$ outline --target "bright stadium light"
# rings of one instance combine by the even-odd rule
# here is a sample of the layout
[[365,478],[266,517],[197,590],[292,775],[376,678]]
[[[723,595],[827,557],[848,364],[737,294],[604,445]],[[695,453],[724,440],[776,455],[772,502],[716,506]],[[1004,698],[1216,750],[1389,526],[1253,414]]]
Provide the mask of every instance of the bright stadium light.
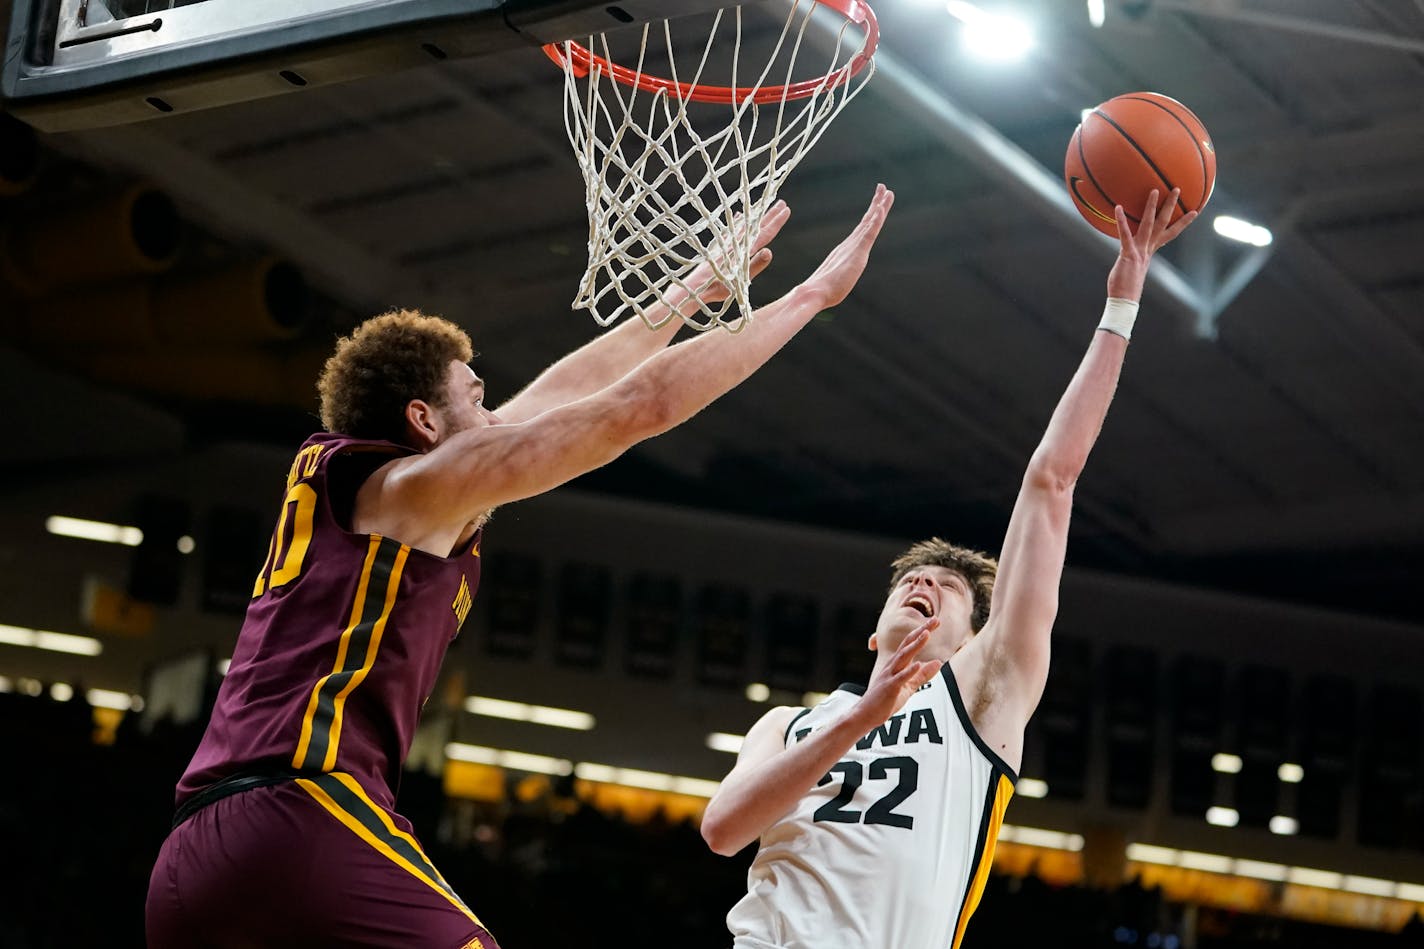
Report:
[[470,696],[465,699],[464,709],[471,714],[576,730],[590,730],[596,726],[595,717],[585,712],[478,696]]
[[1278,774],[1279,780],[1285,783],[1299,783],[1303,780],[1304,774],[1304,768],[1298,764],[1292,763],[1282,763],[1278,769]]
[[1235,809],[1219,806],[1215,806],[1208,809],[1206,816],[1207,822],[1215,826],[1234,827],[1239,823],[1239,814]]
[[0,624],[0,644],[17,646],[76,655],[93,656],[99,655],[103,648],[99,640],[93,638],[43,630]]
[[1106,12],[1105,4],[1105,0],[1087,0],[1087,8],[1090,24],[1096,28],[1100,28],[1104,25]]
[[1298,820],[1287,816],[1277,815],[1272,817],[1269,823],[1269,828],[1271,832],[1275,834],[1288,836],[1297,834],[1299,827]]
[[86,699],[91,706],[98,708],[105,708],[121,711],[140,711],[142,707],[142,697],[119,691],[95,688],[87,690],[85,694]]
[[1009,14],[988,12],[964,0],[948,0],[947,11],[962,23],[961,40],[964,49],[982,59],[998,61],[1013,61],[1023,58],[1035,45],[1035,38],[1029,25],[1020,18]]
[[750,683],[745,690],[745,696],[749,701],[756,702],[765,702],[770,698],[771,690],[765,683]]
[[573,771],[573,763],[565,759],[510,750],[492,748],[456,742],[450,742],[445,747],[445,756],[452,760],[497,766],[513,770],[559,776],[568,775]]
[[744,741],[744,736],[730,733],[715,732],[707,735],[706,740],[706,746],[713,750],[727,753],[736,754],[740,752]]
[[45,528],[49,533],[60,536],[133,546],[137,546],[142,542],[143,534],[140,528],[57,515],[47,517]]
[[1243,762],[1239,756],[1227,753],[1218,753],[1212,756],[1211,765],[1213,770],[1220,773],[1236,774],[1242,770]]
[[1021,778],[1015,788],[1015,793],[1021,797],[1030,798],[1043,798],[1047,796],[1049,787],[1045,781],[1031,778]]
[[1273,235],[1269,229],[1229,215],[1218,215],[1213,222],[1213,227],[1217,234],[1228,239],[1258,247],[1269,246],[1273,240]]

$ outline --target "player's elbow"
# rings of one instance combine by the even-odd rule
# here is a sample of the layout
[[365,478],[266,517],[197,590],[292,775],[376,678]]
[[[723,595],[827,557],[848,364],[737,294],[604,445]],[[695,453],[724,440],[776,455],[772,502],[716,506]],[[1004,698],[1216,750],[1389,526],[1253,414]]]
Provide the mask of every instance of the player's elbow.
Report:
[[1032,458],[1024,476],[1024,485],[1046,493],[1070,499],[1081,471],[1081,466],[1058,457],[1051,453],[1040,449]]
[[710,849],[718,855],[730,857],[738,853],[747,843],[737,837],[722,814],[713,804],[710,804],[701,821],[701,834]]

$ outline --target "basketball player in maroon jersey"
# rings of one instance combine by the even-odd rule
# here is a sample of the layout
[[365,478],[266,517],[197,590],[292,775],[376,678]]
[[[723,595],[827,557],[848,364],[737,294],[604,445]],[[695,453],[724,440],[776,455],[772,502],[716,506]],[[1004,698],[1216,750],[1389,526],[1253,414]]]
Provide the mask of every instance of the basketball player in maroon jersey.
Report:
[[[151,877],[146,909],[149,949],[265,947],[421,947],[431,949],[496,949],[493,938],[427,859],[409,824],[394,811],[394,790],[423,704],[479,585],[481,529],[494,507],[544,492],[612,460],[634,444],[681,424],[760,367],[817,313],[842,301],[860,277],[893,199],[881,186],[860,223],[802,284],[757,312],[738,335],[714,331],[668,347],[679,321],[656,333],[632,319],[556,363],[497,411],[486,409],[484,384],[470,369],[471,341],[455,324],[407,310],[373,318],[339,343],[320,380],[324,432],[307,439],[290,469],[275,534],[206,733],[177,788],[178,810]],[[754,273],[770,262],[768,245],[790,214],[781,203],[768,212],[757,236]]]

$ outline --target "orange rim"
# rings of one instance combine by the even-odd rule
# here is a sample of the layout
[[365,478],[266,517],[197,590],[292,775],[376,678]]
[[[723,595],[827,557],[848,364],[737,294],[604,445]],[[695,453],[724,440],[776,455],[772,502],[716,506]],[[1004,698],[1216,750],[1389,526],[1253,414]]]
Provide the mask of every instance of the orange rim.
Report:
[[[861,27],[866,35],[862,47],[846,65],[824,76],[785,85],[758,87],[711,86],[677,82],[639,72],[617,64],[572,41],[567,42],[568,58],[576,74],[581,78],[596,67],[620,83],[654,93],[663,92],[680,100],[737,105],[748,99],[759,105],[806,98],[822,90],[833,89],[846,83],[859,74],[869,65],[877,48],[879,35],[878,22],[870,6],[863,0],[814,0],[814,2],[834,10]],[[544,53],[562,69],[565,65],[564,43],[550,43],[543,47]]]

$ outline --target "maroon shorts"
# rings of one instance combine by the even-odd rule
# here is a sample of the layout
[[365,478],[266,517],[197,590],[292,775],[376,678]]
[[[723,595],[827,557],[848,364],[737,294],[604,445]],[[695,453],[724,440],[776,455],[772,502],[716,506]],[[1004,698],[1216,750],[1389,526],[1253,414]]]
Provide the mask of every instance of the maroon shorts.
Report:
[[213,802],[179,825],[165,841],[151,876],[146,907],[148,949],[256,949],[260,947],[371,947],[375,949],[498,949],[497,944],[424,855],[406,820],[375,805],[349,775],[331,774],[249,789]]

